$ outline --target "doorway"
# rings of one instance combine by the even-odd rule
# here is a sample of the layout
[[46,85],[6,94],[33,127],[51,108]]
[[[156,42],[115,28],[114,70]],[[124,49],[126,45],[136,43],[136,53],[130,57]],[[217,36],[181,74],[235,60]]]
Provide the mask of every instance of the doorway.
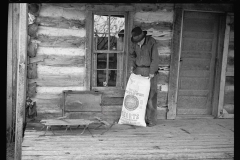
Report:
[[180,53],[179,72],[178,83],[177,106],[177,115],[212,115],[212,102],[215,71],[216,57],[217,53],[220,21],[220,14],[218,13],[205,12],[189,11],[184,11],[183,16],[182,35]]

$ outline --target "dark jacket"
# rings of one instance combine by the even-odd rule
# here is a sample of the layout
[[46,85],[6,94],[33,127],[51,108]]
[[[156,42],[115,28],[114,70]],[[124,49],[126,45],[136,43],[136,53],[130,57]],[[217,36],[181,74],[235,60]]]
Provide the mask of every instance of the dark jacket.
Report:
[[153,74],[157,72],[158,68],[159,59],[158,54],[157,44],[155,39],[150,36],[146,36],[143,44],[140,49],[140,46],[136,43],[132,43],[132,45],[130,49],[129,58],[129,63],[130,67],[136,68],[138,66],[149,66],[150,68],[150,74]]

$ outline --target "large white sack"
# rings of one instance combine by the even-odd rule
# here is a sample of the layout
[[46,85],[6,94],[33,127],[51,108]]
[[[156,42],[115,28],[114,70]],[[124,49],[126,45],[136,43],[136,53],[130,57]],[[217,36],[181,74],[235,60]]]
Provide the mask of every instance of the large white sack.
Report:
[[142,75],[137,75],[132,73],[129,78],[126,89],[124,97],[121,115],[118,124],[127,124],[146,127],[145,117],[146,107],[148,99],[150,88],[150,78],[141,76]]

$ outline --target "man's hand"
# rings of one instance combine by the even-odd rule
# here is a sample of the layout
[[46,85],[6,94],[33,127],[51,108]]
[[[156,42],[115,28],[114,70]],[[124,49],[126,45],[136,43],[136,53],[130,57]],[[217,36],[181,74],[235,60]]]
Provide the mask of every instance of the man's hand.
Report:
[[130,73],[133,73],[133,67],[130,68]]
[[154,74],[149,74],[149,78],[153,78],[154,76]]

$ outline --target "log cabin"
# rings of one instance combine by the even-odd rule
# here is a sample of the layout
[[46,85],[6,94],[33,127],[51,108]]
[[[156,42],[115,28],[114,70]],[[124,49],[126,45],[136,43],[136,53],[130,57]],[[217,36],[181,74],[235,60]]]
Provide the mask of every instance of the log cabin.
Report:
[[[123,101],[124,91],[129,76],[128,57],[131,47],[131,31],[134,27],[139,26],[156,40],[158,47],[159,60],[157,105],[158,109],[158,119],[175,119],[187,117],[194,117],[234,118],[234,12],[232,3],[209,4],[199,3],[195,4],[165,3],[105,3],[45,3],[37,4],[35,10],[31,8],[33,3],[24,8],[18,3],[9,4],[8,23],[7,84],[7,130],[11,130],[16,125],[16,133],[23,133],[18,125],[25,121],[25,106],[27,97],[36,102],[37,116],[40,120],[60,117],[64,113],[68,113],[69,118],[83,118],[87,119],[97,116],[110,120],[119,118]],[[82,105],[80,100],[85,101],[91,105]],[[89,103],[94,98],[95,102]]]

